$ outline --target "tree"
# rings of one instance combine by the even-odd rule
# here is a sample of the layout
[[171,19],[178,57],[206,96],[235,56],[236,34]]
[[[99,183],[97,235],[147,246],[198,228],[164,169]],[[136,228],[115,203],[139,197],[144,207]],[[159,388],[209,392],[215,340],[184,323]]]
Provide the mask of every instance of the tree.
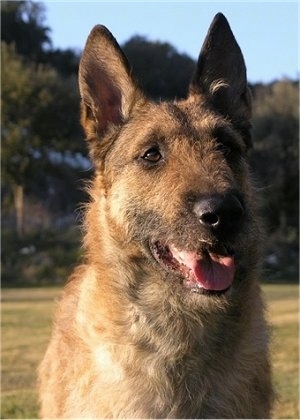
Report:
[[44,25],[45,16],[44,12],[45,10],[43,5],[39,2],[27,1],[1,1],[1,23],[2,27],[1,32],[1,40],[8,44],[15,44],[16,52],[24,57],[29,61],[39,62],[44,61],[45,51],[51,48],[51,41],[49,35],[50,29]]
[[162,98],[167,99],[172,99],[176,97],[180,98],[186,95],[191,77],[195,67],[195,63],[191,58],[184,54],[179,54],[174,47],[167,43],[146,41],[145,37],[135,36],[123,45],[123,49],[133,67],[134,73],[147,94],[156,99]]
[[45,8],[42,3],[25,0],[26,1],[3,1],[1,4],[1,21],[2,25],[1,40],[9,45],[14,45],[17,53],[21,56],[28,62],[48,64],[55,68],[60,74],[66,77],[77,74],[79,61],[79,53],[71,49],[64,50],[58,49],[53,49],[49,34],[51,30],[44,25],[45,15]]
[[2,61],[3,65],[2,74],[2,168],[3,180],[10,189],[13,195],[16,214],[18,236],[23,236],[23,213],[24,191],[36,180],[40,177],[44,178],[46,170],[51,171],[52,162],[51,157],[51,152],[61,152],[61,157],[66,150],[74,152],[82,151],[83,144],[79,140],[82,134],[78,121],[79,107],[79,96],[74,79],[63,80],[55,70],[41,65],[37,67],[24,63],[13,47],[2,43]]
[[54,49],[56,50],[50,49],[45,55],[45,62],[55,68],[62,76],[66,77],[73,76],[78,74],[79,60],[79,53],[71,49],[62,50],[60,49]]
[[299,83],[288,80],[282,80],[268,85],[259,85],[254,88],[254,116],[253,120],[254,130],[255,148],[253,156],[253,163],[265,187],[264,195],[266,199],[263,214],[267,215],[271,249],[277,247],[281,254],[285,253],[290,254],[292,248],[297,253],[298,241],[299,198],[299,173],[298,169],[299,155]]

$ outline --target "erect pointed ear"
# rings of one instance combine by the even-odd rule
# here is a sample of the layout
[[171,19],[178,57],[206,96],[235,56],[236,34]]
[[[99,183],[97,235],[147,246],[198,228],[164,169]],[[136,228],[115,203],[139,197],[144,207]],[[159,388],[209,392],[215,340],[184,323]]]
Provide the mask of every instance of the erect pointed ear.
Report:
[[217,110],[225,116],[230,118],[232,121],[241,132],[248,146],[251,144],[249,120],[251,116],[251,98],[250,91],[247,84],[246,69],[242,53],[237,43],[226,18],[219,12],[215,17],[209,29],[199,56],[195,73],[190,86],[190,94],[204,94]]
[[110,32],[104,26],[98,25],[94,27],[89,36],[80,62],[79,71],[79,87],[82,100],[81,122],[89,140],[99,136],[105,132],[110,126],[121,124],[123,120],[129,117],[132,108],[136,102],[142,95],[137,88],[131,76],[131,70],[128,62],[120,47]]

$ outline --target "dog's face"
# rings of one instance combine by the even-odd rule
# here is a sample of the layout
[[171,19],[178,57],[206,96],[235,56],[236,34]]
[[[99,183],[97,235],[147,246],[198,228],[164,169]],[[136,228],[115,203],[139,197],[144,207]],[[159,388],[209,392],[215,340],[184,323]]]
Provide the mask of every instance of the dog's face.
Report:
[[87,134],[92,158],[104,189],[105,204],[102,208],[114,229],[115,235],[114,240],[124,247],[134,243],[138,253],[165,279],[183,289],[186,294],[209,295],[220,295],[228,291],[241,275],[244,265],[251,263],[256,232],[252,215],[253,210],[246,156],[250,141],[249,127],[250,103],[243,57],[225,18],[218,14],[210,29],[199,57],[197,68],[186,100],[157,104],[145,98],[132,79],[127,61],[116,42],[104,27],[96,27],[91,33],[80,65],[80,87],[82,98],[82,122]]

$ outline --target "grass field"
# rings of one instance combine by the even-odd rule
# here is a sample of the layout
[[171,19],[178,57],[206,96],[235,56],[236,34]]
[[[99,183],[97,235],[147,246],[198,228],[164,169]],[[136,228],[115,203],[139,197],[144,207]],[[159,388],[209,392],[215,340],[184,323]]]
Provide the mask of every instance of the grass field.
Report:
[[[40,361],[45,350],[50,333],[51,319],[56,299],[59,295],[60,289],[4,289],[2,293],[2,396],[1,419],[21,418],[26,419],[37,418],[38,408],[37,396],[35,386],[37,365]],[[278,400],[272,418],[299,419],[299,407],[298,398],[299,390],[298,341],[299,333],[298,303],[299,297],[297,285],[267,285],[263,287],[268,305],[268,312],[273,332],[272,355],[273,359],[274,379],[278,395]]]

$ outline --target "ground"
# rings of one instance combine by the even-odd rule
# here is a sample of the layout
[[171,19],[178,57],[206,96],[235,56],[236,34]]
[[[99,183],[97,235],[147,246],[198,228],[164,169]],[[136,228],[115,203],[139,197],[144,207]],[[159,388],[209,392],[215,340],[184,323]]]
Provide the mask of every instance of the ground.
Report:
[[[61,289],[56,288],[33,289],[2,289],[2,396],[1,419],[27,418],[38,418],[38,405],[36,387],[36,368],[41,360],[50,336],[51,326],[51,321],[56,300],[59,296]],[[277,391],[278,398],[273,415],[275,419],[299,419],[299,367],[298,363],[299,353],[299,328],[298,305],[299,298],[298,285],[283,284],[263,285],[272,331],[272,354],[274,374],[274,380]]]

